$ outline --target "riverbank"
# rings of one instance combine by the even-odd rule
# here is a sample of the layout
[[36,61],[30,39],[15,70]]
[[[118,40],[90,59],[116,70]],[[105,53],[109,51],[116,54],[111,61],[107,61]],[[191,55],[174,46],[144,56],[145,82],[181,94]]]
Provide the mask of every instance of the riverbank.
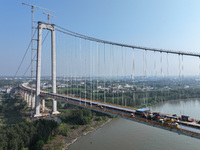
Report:
[[73,138],[73,135],[70,139],[66,139],[65,143],[66,142],[65,148],[64,146],[63,150],[67,150],[71,144],[75,143],[77,140],[83,136],[84,136],[92,132],[93,132],[98,129],[105,125],[107,123],[111,121],[113,119],[109,118],[108,120],[104,122],[105,121],[99,122],[101,123],[97,125],[99,126],[94,127],[96,126],[92,127],[91,128],[91,129],[87,131],[80,132],[80,134],[76,136],[76,134]]
[[93,121],[89,124],[85,125],[82,125],[77,128],[73,129],[73,127],[72,125],[68,125],[64,127],[69,128],[69,130],[67,136],[59,135],[53,139],[52,139],[50,143],[44,145],[43,150],[56,149],[60,149],[67,150],[71,144],[75,143],[75,142],[83,136],[84,136],[100,128],[112,120],[112,118],[104,117],[105,118],[100,121]]

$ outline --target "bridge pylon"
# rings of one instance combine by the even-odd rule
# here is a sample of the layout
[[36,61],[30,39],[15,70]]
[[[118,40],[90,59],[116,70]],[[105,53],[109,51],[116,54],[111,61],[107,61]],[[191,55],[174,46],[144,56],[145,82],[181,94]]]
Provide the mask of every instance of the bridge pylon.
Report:
[[[38,22],[38,32],[37,49],[37,57],[36,74],[36,85],[35,102],[35,110],[34,117],[36,117],[41,116],[40,109],[40,88],[41,70],[41,54],[42,36],[42,29],[46,29],[51,31],[51,66],[52,85],[52,92],[55,93],[56,93],[56,61],[55,44],[55,26],[54,24],[50,24],[42,22]],[[53,107],[52,114],[56,114],[60,113],[57,111],[57,100],[53,99],[52,98],[53,102]]]

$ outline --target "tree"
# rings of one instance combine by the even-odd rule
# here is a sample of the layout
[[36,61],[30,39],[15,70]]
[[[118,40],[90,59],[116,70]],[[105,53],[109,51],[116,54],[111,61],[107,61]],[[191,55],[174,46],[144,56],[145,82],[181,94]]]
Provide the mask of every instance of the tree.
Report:
[[43,140],[39,140],[39,142],[38,140],[34,148],[36,150],[42,150],[42,149],[44,145],[44,141]]

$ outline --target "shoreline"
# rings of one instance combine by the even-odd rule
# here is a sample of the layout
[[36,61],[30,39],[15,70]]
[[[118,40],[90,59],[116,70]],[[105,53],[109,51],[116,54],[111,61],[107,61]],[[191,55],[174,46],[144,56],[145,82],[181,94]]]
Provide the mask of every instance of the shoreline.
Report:
[[102,127],[106,124],[110,122],[112,119],[113,118],[109,118],[106,122],[104,122],[100,125],[96,127],[92,127],[92,129],[86,132],[82,132],[76,137],[72,137],[71,139],[67,139],[71,137],[66,137],[65,142],[65,146],[61,149],[64,150],[68,150],[70,145],[74,144],[77,140],[84,136],[86,136],[86,135],[95,131]]

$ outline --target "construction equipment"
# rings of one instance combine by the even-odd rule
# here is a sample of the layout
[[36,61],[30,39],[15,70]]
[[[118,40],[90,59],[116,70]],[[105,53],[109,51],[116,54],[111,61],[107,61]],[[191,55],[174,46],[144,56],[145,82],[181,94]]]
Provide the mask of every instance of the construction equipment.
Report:
[[[30,6],[31,8],[31,83],[32,83],[34,77],[33,76],[33,72],[36,72],[33,70],[36,70],[32,67],[34,66],[33,63],[33,62],[37,62],[34,60],[35,58],[34,50],[38,51],[36,50],[38,49],[34,49],[33,40],[34,42],[34,35],[33,31],[34,29],[33,25],[34,21],[34,8],[42,9],[48,11],[55,12],[55,11],[48,9],[33,5],[24,3],[21,4],[23,5]],[[32,106],[35,104],[31,103],[31,107],[32,109],[36,106]],[[31,96],[33,99],[33,91],[31,91]],[[33,84],[31,84],[31,87],[32,87]],[[31,102],[33,101],[32,99]]]
[[42,13],[46,15],[47,15],[48,23],[49,25],[49,18],[50,16],[55,18],[56,17],[52,15],[47,13]]

